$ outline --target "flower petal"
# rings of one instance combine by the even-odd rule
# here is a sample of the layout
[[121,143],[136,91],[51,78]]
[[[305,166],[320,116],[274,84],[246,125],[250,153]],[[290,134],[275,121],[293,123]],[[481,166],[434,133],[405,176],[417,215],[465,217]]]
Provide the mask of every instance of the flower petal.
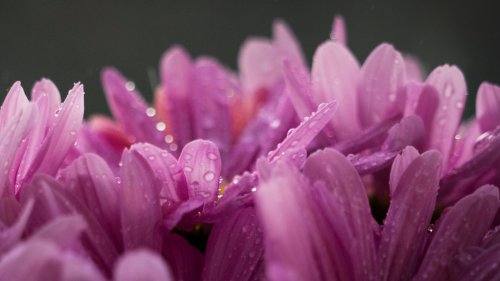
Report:
[[168,234],[165,239],[163,250],[163,254],[166,260],[171,267],[173,274],[176,280],[191,281],[199,281],[202,273],[204,257],[201,252],[186,241],[182,236],[175,234]]
[[[33,209],[33,200],[29,200],[25,205],[18,215],[15,221],[12,222],[12,225],[7,225],[11,227],[4,230],[0,230],[0,257],[20,240],[28,222],[30,216]],[[0,202],[0,207],[5,208],[8,199],[4,198]]]
[[82,217],[78,215],[66,215],[57,217],[53,220],[47,223],[29,238],[31,239],[41,239],[50,241],[56,245],[62,248],[67,248],[73,245],[80,237],[80,236],[87,227],[86,223]]
[[163,132],[167,126],[149,113],[148,106],[140,94],[135,90],[135,86],[131,86],[130,82],[116,70],[111,68],[106,68],[102,73],[102,82],[109,106],[113,115],[120,125],[133,141],[147,141],[161,147],[166,147],[167,145],[164,139],[165,135]]
[[136,150],[128,150],[123,153],[122,159],[123,165],[121,171],[122,192],[121,193],[121,221],[124,246],[126,250],[134,249],[142,247],[148,247],[154,250],[160,250],[162,246],[161,231],[161,213],[157,185],[158,181],[155,177],[148,164]]
[[431,220],[435,205],[437,193],[441,162],[439,152],[435,151],[428,151],[423,154],[410,163],[402,174],[397,186],[394,192],[391,196],[391,204],[384,223],[379,250],[383,280],[409,280],[417,268],[425,245],[427,230]]
[[176,46],[167,51],[163,56],[160,65],[160,70],[161,86],[165,92],[164,97],[168,100],[164,102],[168,110],[168,116],[172,126],[173,140],[181,148],[193,138],[191,109],[190,104],[190,96],[193,90],[192,85],[194,81],[194,69],[190,58],[184,49]]
[[148,250],[138,250],[129,252],[119,259],[114,270],[114,280],[117,281],[170,281],[174,279],[169,268],[165,263],[163,259],[155,253]]
[[298,67],[305,70],[307,69],[305,59],[300,48],[300,45],[287,24],[281,20],[275,20],[273,23],[273,43],[282,55],[282,57],[287,59],[291,62]]
[[335,100],[338,105],[337,112],[332,122],[336,138],[342,140],[359,132],[360,128],[357,106],[358,102],[357,91],[360,69],[357,61],[347,48],[340,44],[335,42],[329,41],[319,46],[314,56],[312,71],[312,83],[316,103],[330,102]]
[[476,103],[476,117],[478,121],[481,132],[485,132],[493,130],[500,124],[500,87],[486,82],[483,82],[480,86],[477,94]]
[[4,100],[0,109],[0,128],[6,128],[8,123],[13,116],[17,116],[21,112],[28,106],[29,101],[25,94],[20,82],[16,81],[11,87]]
[[297,67],[293,63],[288,60],[284,60],[283,73],[286,85],[286,89],[285,92],[289,98],[293,105],[300,119],[302,119],[311,114],[316,108],[315,102],[313,100],[311,84],[309,76],[307,72]]
[[221,169],[221,158],[216,145],[211,142],[202,140],[196,140],[187,144],[182,151],[178,161],[178,166],[184,173],[188,186],[188,192],[189,198],[201,199],[206,203],[212,202],[216,199]]
[[409,81],[414,81],[419,82],[423,80],[423,68],[421,62],[416,58],[410,55],[404,55],[403,58],[405,64],[406,76]]
[[402,111],[404,102],[403,85],[405,81],[405,67],[403,59],[400,53],[393,48],[393,46],[384,43],[378,46],[369,56],[366,60],[361,69],[361,81],[358,89],[359,113],[361,124],[366,127],[382,121],[399,113]]
[[358,174],[354,168],[344,156],[335,150],[331,149],[327,149],[314,153],[308,159],[304,167],[304,174],[313,182],[323,182],[339,199],[339,203],[348,215],[349,226],[352,230],[352,234],[356,237],[357,244],[356,249],[356,256],[360,259],[359,263],[363,265],[363,274],[365,275],[375,270],[375,245],[372,227],[375,223],[372,217],[367,195],[364,187]]
[[466,98],[467,91],[464,77],[460,70],[455,66],[444,65],[435,69],[427,78],[426,83],[434,87],[440,95],[440,101],[435,115],[432,129],[429,131],[430,137],[427,148],[434,148],[440,151],[443,157],[443,163],[448,163],[451,152],[453,140],[461,120]]
[[262,234],[254,208],[246,208],[235,211],[230,217],[214,225],[207,244],[205,266],[203,270],[203,280],[261,280],[263,276],[263,262],[264,250]]
[[335,16],[332,24],[332,28],[330,36],[331,40],[335,41],[344,46],[348,45],[347,44],[347,33],[344,18],[341,16],[336,15],[338,16]]
[[454,278],[448,275],[447,269],[454,257],[460,250],[470,246],[476,245],[482,238],[491,225],[500,205],[499,196],[497,187],[487,185],[480,188],[470,195],[463,198],[442,215],[437,224],[437,229],[424,258],[416,276],[413,280],[445,280],[447,277]]
[[402,152],[401,154],[397,155],[393,162],[391,169],[389,184],[391,197],[392,197],[394,193],[403,174],[411,163],[420,155],[418,151],[412,146],[407,146]]
[[456,280],[463,281],[492,281],[500,279],[500,271],[498,268],[498,262],[500,259],[500,244],[492,247],[488,249],[483,252],[473,261],[465,268],[462,271],[459,278]]

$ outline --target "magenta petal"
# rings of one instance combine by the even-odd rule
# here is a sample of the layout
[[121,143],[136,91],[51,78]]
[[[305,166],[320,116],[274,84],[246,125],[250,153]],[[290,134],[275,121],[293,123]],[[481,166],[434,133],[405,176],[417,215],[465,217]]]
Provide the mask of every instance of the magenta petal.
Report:
[[116,69],[108,68],[102,72],[102,81],[107,100],[113,115],[120,125],[130,136],[134,141],[146,141],[159,146],[166,146],[164,139],[164,132],[166,124],[159,122],[155,116],[150,116],[148,110],[148,106],[140,94]]
[[121,180],[122,184],[121,199],[121,223],[124,246],[126,250],[142,247],[148,247],[155,250],[160,250],[162,246],[161,231],[161,214],[160,205],[157,187],[158,181],[155,177],[148,164],[136,150],[124,151],[122,158]]
[[31,94],[31,100],[36,103],[41,112],[41,119],[46,120],[46,123],[49,125],[55,118],[54,114],[61,105],[61,99],[59,91],[56,86],[51,80],[46,79],[42,79],[39,81],[37,81],[33,87]]
[[500,260],[500,243],[483,252],[466,267],[462,269],[460,276],[457,280],[462,281],[492,281],[500,279],[500,272],[498,269],[498,263]]
[[206,203],[212,202],[216,199],[218,188],[221,169],[221,158],[216,145],[211,142],[202,140],[197,140],[189,143],[184,147],[179,158],[178,167],[183,170],[188,186],[188,194],[190,198],[197,198],[202,200]]
[[439,152],[435,151],[428,151],[415,159],[406,169],[402,174],[397,186],[394,192],[391,196],[391,204],[386,218],[384,222],[384,226],[379,247],[379,253],[381,260],[381,269],[384,275],[383,280],[409,280],[419,264],[425,244],[427,231],[433,214],[437,195],[438,184],[441,164]]
[[47,223],[29,238],[31,239],[41,239],[50,241],[56,245],[62,248],[66,248],[71,246],[76,243],[87,226],[84,220],[81,216],[75,215],[68,215],[64,216],[57,217],[53,220]]
[[337,42],[342,45],[346,46],[347,44],[347,33],[344,18],[341,16],[335,16],[332,24],[332,28],[331,32],[330,37],[333,41]]
[[168,234],[165,238],[164,242],[163,253],[166,260],[171,267],[173,274],[176,280],[191,281],[199,281],[202,273],[204,257],[201,252],[186,241],[182,236],[175,234]]
[[88,153],[72,162],[70,165],[60,172],[61,179],[71,191],[76,196],[80,199],[97,218],[101,218],[102,224],[113,232],[118,235],[119,226],[118,193],[118,185],[111,170],[105,161],[100,157],[94,154]]
[[243,89],[246,94],[254,95],[258,91],[264,89],[271,89],[280,78],[282,74],[281,71],[281,60],[280,53],[274,45],[268,39],[253,38],[247,40],[241,48],[238,61],[238,67],[240,71],[240,78],[242,83]]
[[192,122],[193,124],[190,100],[193,93],[194,73],[194,68],[190,58],[186,51],[180,47],[173,47],[164,54],[160,66],[160,71],[161,85],[166,93],[166,104],[172,128],[172,132],[174,137],[174,141],[181,147],[193,139]]
[[[335,150],[331,149],[327,149],[314,153],[308,159],[304,167],[304,173],[313,182],[323,182],[339,199],[341,206],[349,216],[348,218],[356,218],[349,221],[349,225],[358,242],[356,249],[356,256],[361,259],[360,262],[365,270],[363,274],[367,274],[375,271],[375,245],[372,227],[375,223],[372,217],[367,195],[364,187],[358,174],[354,168],[344,156]],[[349,202],[357,202],[353,205]]]
[[461,120],[466,98],[467,91],[464,77],[461,71],[455,66],[444,65],[435,69],[427,78],[426,83],[434,87],[440,95],[440,102],[434,119],[433,126],[430,132],[430,140],[428,144],[428,148],[434,148],[440,151],[443,157],[443,163],[448,163],[454,137]]
[[402,111],[404,102],[404,95],[402,92],[405,80],[405,67],[403,59],[400,53],[395,50],[390,44],[381,44],[373,51],[366,60],[361,69],[361,81],[358,89],[359,113],[361,124],[365,127],[382,121]]
[[497,187],[487,185],[480,188],[470,195],[465,197],[444,213],[437,223],[437,229],[416,276],[413,280],[446,280],[448,276],[447,268],[461,249],[475,245],[481,240],[491,225],[500,205],[499,196]]
[[300,68],[306,70],[307,68],[306,63],[299,44],[297,40],[290,29],[284,21],[280,20],[273,21],[273,42],[276,47],[282,55],[282,57],[286,58],[295,65]]
[[297,67],[292,63],[288,60],[284,60],[283,73],[286,85],[286,89],[285,91],[293,105],[300,119],[304,118],[313,112],[317,108],[313,99],[310,79],[307,71],[301,69]]
[[[22,210],[19,214],[16,220],[12,225],[7,225],[11,227],[4,230],[0,228],[0,257],[11,247],[20,240],[23,233],[28,222],[30,216],[33,209],[33,200],[29,200],[25,205]],[[6,203],[5,198],[0,201],[0,204],[3,208]]]
[[7,95],[4,100],[0,109],[0,128],[5,128],[10,120],[13,116],[17,116],[21,112],[28,106],[29,101],[25,94],[20,82],[16,81],[11,87]]
[[328,103],[319,105],[318,109],[309,118],[305,118],[303,122],[296,128],[289,132],[286,138],[279,144],[275,150],[271,151],[268,155],[268,159],[272,161],[287,150],[297,147],[306,147],[314,138],[326,125],[331,119],[333,117],[336,110],[336,103],[333,101]]
[[312,83],[314,91],[316,103],[336,101],[338,105],[337,112],[335,116],[332,120],[336,138],[342,140],[360,131],[360,127],[357,106],[358,106],[357,89],[360,71],[358,62],[348,49],[338,43],[329,41],[319,46],[314,56],[312,71]]
[[263,261],[264,251],[262,232],[260,228],[258,219],[253,208],[244,208],[236,211],[229,217],[219,223],[215,224],[211,232],[207,245],[205,261],[205,266],[203,270],[203,280],[211,281],[214,280],[242,280],[240,281],[262,280],[264,273]]
[[391,169],[389,182],[390,190],[391,198],[394,193],[403,174],[411,163],[420,155],[418,151],[412,146],[408,146],[403,150],[401,154],[397,155],[393,162]]
[[210,59],[203,58],[198,60],[195,66],[196,80],[191,100],[193,115],[193,130],[196,138],[209,140],[215,143],[224,154],[229,151],[232,141],[232,128],[231,115],[229,107],[229,97],[231,89],[232,78],[229,73],[214,61]]
[[478,121],[481,132],[485,132],[490,131],[496,128],[500,123],[500,87],[486,82],[483,82],[480,86],[477,94],[476,103],[476,117]]
[[169,281],[174,280],[169,268],[163,259],[155,253],[148,250],[138,250],[129,252],[119,259],[115,267],[113,281]]

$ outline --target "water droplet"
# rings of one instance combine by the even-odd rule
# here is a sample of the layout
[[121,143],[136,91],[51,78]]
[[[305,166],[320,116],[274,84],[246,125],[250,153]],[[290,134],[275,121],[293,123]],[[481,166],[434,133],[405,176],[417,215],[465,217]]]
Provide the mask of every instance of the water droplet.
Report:
[[173,143],[171,145],[170,143],[169,149],[172,151],[177,151],[178,147],[177,144]]
[[164,137],[164,141],[167,143],[172,143],[173,141],[174,140],[172,135],[167,135]]
[[129,81],[125,83],[125,86],[126,90],[130,91],[134,91],[135,89],[135,83],[131,81]]
[[256,186],[255,188],[254,186],[251,190],[251,192],[256,192],[257,190]]
[[184,171],[188,173],[192,172],[192,168],[188,166],[186,166],[185,168],[184,166]]
[[279,119],[277,119],[273,120],[270,124],[270,127],[273,128],[277,128],[279,127],[281,122],[280,121]]
[[115,177],[115,182],[119,184],[121,184],[121,178],[119,177]]
[[464,103],[460,101],[456,103],[456,108],[459,109],[463,109],[464,107]]
[[395,93],[391,93],[388,97],[388,98],[390,102],[394,102],[396,99],[396,94]]
[[207,154],[207,158],[211,160],[215,160],[217,159],[217,155],[216,154],[212,152],[208,152]]
[[75,136],[76,135],[76,131],[75,130],[71,130],[70,133],[70,135]]
[[61,112],[61,108],[59,108],[55,111],[54,116],[57,117],[58,117],[60,112]]
[[215,174],[213,172],[209,171],[210,172],[206,172],[204,176],[204,179],[208,182],[209,182],[215,179]]
[[184,159],[187,161],[191,159],[192,159],[192,155],[188,153],[187,152],[184,156]]
[[[204,198],[207,198],[211,196],[211,193],[208,191],[202,190],[204,191],[200,191],[199,194],[200,195]],[[198,185],[198,182],[193,182],[192,184],[197,183],[194,185]]]
[[149,155],[151,156],[148,156],[148,159],[152,161],[153,161],[157,158],[153,155]]
[[147,108],[146,112],[147,116],[152,117],[156,115],[156,110],[154,108],[150,107],[148,108]]
[[453,89],[451,85],[447,83],[445,86],[444,90],[444,94],[445,98],[450,98],[453,93]]
[[123,166],[123,162],[121,160],[118,164],[119,167],[122,167]]
[[156,125],[156,129],[159,131],[164,131],[166,128],[166,124],[163,122],[158,122]]
[[308,126],[309,129],[311,129],[315,127],[317,123],[317,121],[314,121],[314,120],[310,122]]
[[289,145],[292,147],[296,146],[298,144],[298,140],[293,140],[291,144]]
[[165,158],[168,157],[169,153],[165,151],[162,151],[160,155],[162,155],[160,156]]

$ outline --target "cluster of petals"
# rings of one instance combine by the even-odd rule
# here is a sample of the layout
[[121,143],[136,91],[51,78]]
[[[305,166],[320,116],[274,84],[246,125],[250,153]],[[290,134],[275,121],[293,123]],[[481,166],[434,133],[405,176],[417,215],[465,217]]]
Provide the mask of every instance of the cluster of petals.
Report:
[[[132,82],[111,67],[102,72],[102,84],[113,118],[97,115],[84,122],[84,86],[77,82],[63,101],[56,86],[46,78],[36,83],[29,100],[18,81],[10,88],[0,111],[0,281],[77,280],[153,280],[261,280],[280,281],[317,280],[498,280],[500,276],[500,203],[498,185],[500,181],[500,87],[484,82],[477,93],[475,118],[461,123],[467,92],[464,76],[456,66],[440,65],[425,77],[417,60],[384,43],[375,48],[362,65],[349,51],[343,19],[335,18],[330,39],[317,48],[310,71],[295,38],[283,21],[274,22],[272,39],[252,38],[245,42],[238,57],[239,73],[234,73],[209,57],[193,59],[180,47],[171,47],[160,61],[160,80],[152,105],[147,104]],[[375,214],[375,205],[384,212],[382,218]]]

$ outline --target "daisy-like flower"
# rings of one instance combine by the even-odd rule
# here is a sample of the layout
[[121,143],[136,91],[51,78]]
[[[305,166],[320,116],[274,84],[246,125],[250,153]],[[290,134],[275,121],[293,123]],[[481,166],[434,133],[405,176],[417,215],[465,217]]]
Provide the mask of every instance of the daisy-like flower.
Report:
[[160,64],[160,80],[153,107],[147,104],[129,80],[112,68],[103,70],[102,81],[113,117],[95,116],[83,124],[83,86],[76,84],[62,105],[56,87],[46,79],[35,84],[30,103],[18,83],[11,88],[0,111],[0,152],[3,163],[0,179],[0,280],[275,280],[497,280],[500,273],[499,237],[496,218],[500,204],[497,183],[498,141],[499,87],[486,83],[479,87],[476,118],[459,127],[466,96],[465,80],[457,66],[438,66],[425,80],[415,59],[401,54],[389,44],[378,45],[361,66],[346,46],[347,39],[343,19],[335,18],[331,39],[318,47],[310,72],[291,32],[280,20],[273,25],[273,40],[253,38],[243,44],[237,75],[209,58],[192,59],[180,46],[168,50]]

